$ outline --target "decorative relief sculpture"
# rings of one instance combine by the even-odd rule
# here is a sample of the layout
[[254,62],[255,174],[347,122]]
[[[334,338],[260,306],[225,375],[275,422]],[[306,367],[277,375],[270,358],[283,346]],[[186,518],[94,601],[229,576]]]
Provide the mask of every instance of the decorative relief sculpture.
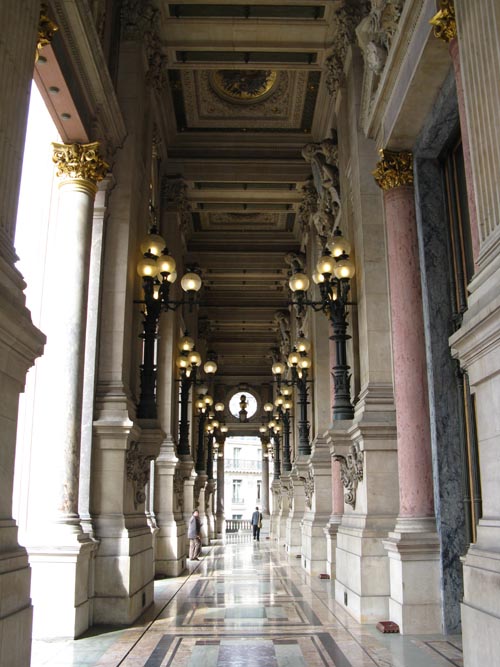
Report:
[[302,242],[301,248],[303,251],[307,247],[310,229],[313,215],[318,211],[318,194],[314,185],[314,181],[310,177],[301,189],[303,197],[299,206],[297,218],[301,231]]
[[355,29],[365,14],[369,11],[370,3],[366,0],[345,0],[343,5],[336,13],[337,32],[331,55],[325,60],[326,72],[326,77],[325,82],[327,89],[331,96],[336,96],[338,89],[344,84],[344,65],[349,45],[355,41]]
[[175,498],[177,502],[177,506],[182,513],[184,506],[184,478],[182,474],[180,469],[176,469],[174,474],[173,481],[173,487]]
[[136,510],[138,506],[144,503],[146,499],[145,488],[149,481],[150,465],[150,461],[155,457],[140,455],[139,443],[132,441],[126,455],[126,466],[127,478],[132,482],[134,489],[134,507]]
[[344,497],[344,501],[354,509],[356,502],[356,495],[358,483],[363,480],[363,468],[364,454],[360,449],[358,443],[353,443],[349,449],[349,453],[347,457],[340,455],[334,455],[332,460],[340,462],[341,468],[341,480],[346,490]]
[[429,22],[434,26],[434,35],[438,38],[443,40],[448,43],[453,39],[457,37],[457,31],[455,11],[453,0],[441,0],[440,5],[440,9]]
[[363,52],[367,66],[372,71],[379,77],[384,68],[394,35],[397,30],[404,3],[404,0],[371,0],[371,6],[370,13],[359,24],[356,29],[356,33],[359,45]]
[[280,310],[275,312],[274,319],[275,322],[278,326],[279,344],[281,357],[285,359],[287,358],[291,351],[291,341],[290,314],[286,311]]
[[100,181],[104,179],[110,166],[99,156],[99,141],[87,144],[67,144],[53,143],[53,161],[57,166],[56,176],[69,180],[87,180],[95,185]]
[[304,483],[305,503],[306,507],[310,510],[312,509],[312,503],[314,491],[314,476],[311,470],[308,470],[306,477],[301,477]]
[[381,149],[379,152],[381,158],[377,164],[376,168],[372,173],[378,185],[384,190],[389,190],[401,186],[413,184],[413,154],[409,151],[395,152]]
[[162,185],[162,197],[165,203],[167,210],[179,212],[179,229],[185,235],[191,232],[192,225],[191,212],[191,205],[187,197],[188,187],[183,178],[178,177],[176,178],[165,178]]
[[294,490],[293,482],[291,479],[288,488],[288,510],[291,511],[293,510]]
[[302,155],[306,161],[311,164],[314,186],[318,194],[318,202],[317,211],[313,214],[312,219],[318,235],[323,245],[335,227],[339,225],[341,212],[340,189],[338,162],[338,147],[336,139],[326,139],[321,142],[308,144],[302,148]]

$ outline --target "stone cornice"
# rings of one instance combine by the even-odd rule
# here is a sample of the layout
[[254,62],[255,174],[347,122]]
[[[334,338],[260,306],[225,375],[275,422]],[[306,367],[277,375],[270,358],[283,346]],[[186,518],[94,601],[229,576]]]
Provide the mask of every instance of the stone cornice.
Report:
[[92,139],[98,139],[103,147],[103,151],[108,158],[122,145],[126,135],[126,127],[107,65],[88,0],[80,0],[76,2],[65,2],[61,0],[51,0],[52,15],[59,27],[61,36],[67,48],[73,71],[80,82],[80,87],[85,96],[94,125],[89,129]]

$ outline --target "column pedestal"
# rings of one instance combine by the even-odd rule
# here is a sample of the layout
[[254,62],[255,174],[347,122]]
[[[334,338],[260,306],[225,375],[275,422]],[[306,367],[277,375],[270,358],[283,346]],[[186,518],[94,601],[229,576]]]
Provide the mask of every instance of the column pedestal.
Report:
[[171,576],[179,576],[185,568],[186,562],[186,531],[181,508],[179,504],[179,485],[182,490],[182,482],[178,473],[178,461],[175,455],[173,441],[164,440],[160,448],[160,454],[156,461],[155,506],[156,519],[158,530],[156,537],[155,572],[160,575]]
[[209,479],[207,483],[206,490],[206,511],[208,531],[208,539],[210,545],[210,541],[216,538],[216,520],[214,512],[214,497],[216,485],[214,479]]
[[[331,514],[331,458],[328,444],[325,436],[317,437],[313,443],[312,453],[304,469],[305,510],[302,525],[303,529],[301,553],[302,557],[302,565],[309,574],[316,575],[324,572],[326,559],[326,543],[324,537],[324,528]],[[299,457],[296,464],[300,471],[301,462]]]
[[271,539],[276,540],[278,539],[279,531],[279,520],[282,500],[281,491],[281,484],[279,479],[274,479],[271,485],[272,499],[272,503],[270,519],[270,533]]
[[195,480],[194,495],[195,499],[194,504],[194,509],[198,509],[199,513],[199,517],[201,524],[201,531],[202,545],[207,546],[209,543],[209,528],[208,517],[206,511],[206,486],[208,478],[206,474],[198,474]]
[[290,475],[288,474],[282,474],[280,480],[280,493],[281,495],[279,515],[277,519],[277,534],[276,536],[278,545],[282,548],[286,548],[286,530],[289,513],[291,506],[291,497],[292,489]]
[[291,557],[301,553],[302,545],[302,522],[305,510],[305,504],[304,481],[301,477],[298,469],[295,466],[290,477],[289,476],[291,504],[286,524],[285,542],[287,552]]

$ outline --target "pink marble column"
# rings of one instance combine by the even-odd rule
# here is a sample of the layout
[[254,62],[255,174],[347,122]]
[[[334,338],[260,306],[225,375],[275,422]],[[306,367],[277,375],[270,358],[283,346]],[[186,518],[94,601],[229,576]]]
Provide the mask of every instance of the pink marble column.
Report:
[[465,105],[464,93],[461,72],[460,54],[458,40],[459,39],[455,38],[449,42],[449,50],[452,60],[454,69],[459,111],[461,134],[464,159],[464,165],[466,178],[468,205],[473,256],[476,267],[480,249],[479,230],[478,225],[474,186],[472,171],[470,144]]
[[395,400],[396,409],[400,500],[400,518],[432,517],[434,513],[433,487],[425,345],[420,273],[413,187],[412,154],[384,151],[374,175],[384,194],[389,273]]

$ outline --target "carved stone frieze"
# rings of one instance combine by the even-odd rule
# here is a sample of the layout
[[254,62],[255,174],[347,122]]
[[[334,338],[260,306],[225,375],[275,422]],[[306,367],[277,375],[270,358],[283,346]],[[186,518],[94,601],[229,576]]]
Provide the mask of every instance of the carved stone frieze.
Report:
[[178,508],[182,512],[184,508],[184,478],[180,469],[176,469],[174,474],[173,481],[173,487],[174,493]]
[[132,482],[134,490],[134,506],[135,508],[144,503],[146,498],[145,487],[149,481],[150,469],[150,461],[155,457],[149,456],[145,456],[140,453],[140,447],[138,442],[132,441],[126,455],[126,468],[127,478]]
[[301,230],[302,242],[302,247],[304,250],[307,246],[310,229],[311,228],[312,216],[318,211],[318,195],[312,178],[309,178],[301,189],[303,197],[299,206],[297,218]]
[[333,456],[333,460],[340,462],[341,469],[340,473],[342,483],[346,490],[344,497],[344,501],[354,509],[356,504],[356,493],[359,482],[363,480],[363,468],[364,454],[360,449],[358,443],[353,443],[349,449],[349,453],[346,457],[337,454]]
[[154,88],[157,92],[161,92],[167,83],[167,67],[168,61],[167,57],[163,51],[163,47],[160,38],[156,31],[147,31],[144,36],[148,62],[148,69],[146,73],[146,83]]
[[99,182],[104,179],[109,169],[109,165],[99,156],[99,141],[87,144],[67,144],[53,143],[53,161],[57,166],[57,176],[67,180],[69,179],[73,180],[80,179],[88,181],[95,185]]
[[438,38],[448,43],[453,39],[457,37],[457,30],[455,12],[453,0],[441,0],[439,10],[429,22],[434,26],[434,35]]
[[312,509],[312,504],[315,486],[314,481],[314,476],[311,470],[309,469],[305,477],[301,477],[304,483],[305,503],[306,507],[310,510]]
[[290,480],[287,490],[288,502],[288,511],[292,511],[293,507],[294,493],[294,487],[293,482],[294,481]]
[[121,7],[121,22],[122,36],[124,40],[141,40],[147,32],[153,32],[159,21],[159,12],[157,8],[150,0],[122,0]]
[[187,197],[188,188],[187,183],[181,178],[164,178],[162,186],[162,198],[167,211],[176,211],[179,215],[179,230],[184,234],[190,233],[192,227],[191,210],[191,205]]
[[384,68],[394,35],[396,32],[404,4],[404,0],[371,0],[371,8],[369,13],[359,24],[356,29],[356,33],[359,45],[363,52],[366,64],[369,69],[379,76]]
[[337,31],[331,53],[325,61],[326,73],[325,82],[327,89],[331,96],[336,96],[337,92],[344,82],[344,66],[349,45],[355,41],[355,31],[356,27],[369,10],[371,4],[365,0],[346,0],[336,13]]
[[320,237],[323,241],[340,221],[341,208],[340,193],[340,182],[338,164],[338,145],[336,139],[327,138],[321,142],[306,144],[302,150],[302,156],[311,166],[313,177],[314,186],[318,194],[318,202],[317,211],[313,216],[313,223]]
[[379,152],[381,158],[377,164],[376,168],[372,173],[378,185],[384,190],[390,190],[402,186],[413,184],[413,154],[409,151],[395,152],[381,149]]
[[291,339],[290,316],[289,311],[279,310],[274,314],[274,320],[277,325],[278,329],[279,343],[281,358],[286,359],[291,351]]

